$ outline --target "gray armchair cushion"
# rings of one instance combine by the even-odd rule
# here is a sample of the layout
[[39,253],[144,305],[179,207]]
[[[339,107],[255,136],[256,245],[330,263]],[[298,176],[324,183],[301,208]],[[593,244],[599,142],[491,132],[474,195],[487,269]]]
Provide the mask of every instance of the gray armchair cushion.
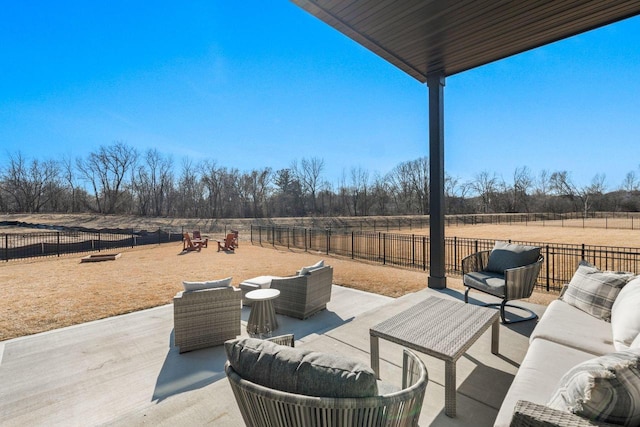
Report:
[[242,378],[257,384],[282,391],[310,396],[340,398],[355,398],[376,396],[378,392],[375,374],[371,369],[361,362],[329,354],[279,345],[271,342],[253,338],[225,341],[225,348],[230,365]]
[[503,274],[484,271],[478,272],[469,272],[464,277],[464,284],[469,287],[485,292],[498,297],[505,297],[505,279]]
[[505,270],[520,267],[534,263],[539,259],[541,248],[533,246],[519,245],[500,241],[496,241],[494,248],[491,252],[487,266],[485,270],[491,272],[503,274]]

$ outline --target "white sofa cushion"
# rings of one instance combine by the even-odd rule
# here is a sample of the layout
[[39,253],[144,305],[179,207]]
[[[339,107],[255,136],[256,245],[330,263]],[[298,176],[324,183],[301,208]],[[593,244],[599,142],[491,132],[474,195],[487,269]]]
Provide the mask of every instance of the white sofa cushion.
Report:
[[225,287],[229,287],[231,285],[232,277],[211,281],[196,282],[194,281],[183,281],[184,291],[193,291],[209,289]]
[[635,277],[632,273],[607,271],[601,271],[596,267],[585,261],[581,261],[568,286],[562,298],[562,300],[596,317],[610,322],[611,317],[611,308],[618,294],[624,285],[630,280]]
[[611,324],[588,314],[560,300],[554,300],[547,308],[530,336],[530,342],[541,338],[581,350],[598,356],[615,351],[613,340]]
[[299,275],[302,276],[309,273],[310,272],[320,268],[324,267],[324,260],[321,260],[316,263],[312,265],[301,268]]
[[640,277],[636,277],[624,286],[618,295],[612,307],[611,323],[614,343],[616,350],[621,351],[628,349],[634,340],[640,333]]
[[517,400],[525,400],[535,403],[546,405],[555,391],[558,381],[569,369],[578,364],[593,358],[592,354],[575,349],[542,339],[536,339],[531,344],[517,372],[513,382],[505,397],[495,422],[495,427],[509,427]]
[[256,276],[258,277],[251,278],[246,280],[241,283],[241,285],[244,284],[256,285],[258,287],[262,289],[270,287],[272,279],[277,278],[281,278],[277,276]]
[[640,426],[640,349],[632,350],[609,354],[586,361],[571,368],[561,379],[556,391],[547,405],[552,408],[573,413],[591,420],[628,426]]

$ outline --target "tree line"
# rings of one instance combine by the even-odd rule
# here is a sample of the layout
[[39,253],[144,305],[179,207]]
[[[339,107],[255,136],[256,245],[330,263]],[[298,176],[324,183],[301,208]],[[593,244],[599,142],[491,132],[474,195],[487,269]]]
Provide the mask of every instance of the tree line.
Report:
[[[329,182],[324,175],[325,164],[323,159],[315,157],[292,161],[289,167],[277,170],[267,167],[245,171],[220,165],[214,160],[195,162],[185,157],[177,166],[172,158],[153,149],[142,153],[124,142],[116,142],[101,146],[84,157],[55,159],[28,159],[19,152],[8,155],[0,170],[0,210],[4,212],[37,213],[80,213],[125,214],[195,218],[251,218],[274,217],[398,215],[429,214],[429,159],[425,157],[402,162],[383,175],[357,166],[343,172],[336,183]],[[488,171],[477,172],[469,182],[447,175],[445,179],[445,205],[447,214],[522,212],[543,212],[640,211],[640,175],[631,170],[616,189],[608,192],[604,175],[596,174],[588,185],[578,185],[572,180],[570,172],[545,170],[535,173],[525,166],[517,169],[507,178]]]

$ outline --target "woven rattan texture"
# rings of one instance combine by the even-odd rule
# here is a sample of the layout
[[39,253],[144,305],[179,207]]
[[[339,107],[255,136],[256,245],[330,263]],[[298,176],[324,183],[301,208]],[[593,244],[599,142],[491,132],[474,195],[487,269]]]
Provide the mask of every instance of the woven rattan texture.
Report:
[[178,293],[174,299],[174,344],[180,348],[180,353],[187,351],[223,344],[226,340],[236,338],[241,332],[241,291],[236,287],[221,288]]
[[492,309],[466,304],[456,301],[451,301],[435,297],[431,297],[371,328],[371,334],[439,358],[446,361],[456,361],[498,317],[498,312]]

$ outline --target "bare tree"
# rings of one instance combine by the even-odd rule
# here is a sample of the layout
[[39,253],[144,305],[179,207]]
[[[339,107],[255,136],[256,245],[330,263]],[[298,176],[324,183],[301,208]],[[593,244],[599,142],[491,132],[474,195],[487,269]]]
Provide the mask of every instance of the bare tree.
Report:
[[90,184],[93,190],[97,211],[106,214],[118,213],[123,190],[126,184],[125,177],[134,169],[138,156],[136,150],[122,142],[117,142],[109,146],[100,146],[97,152],[91,152],[86,159],[78,158],[76,162],[77,168],[82,178]]
[[200,216],[203,196],[203,186],[197,171],[202,169],[195,166],[191,160],[185,158],[182,162],[182,167],[181,174],[178,180],[178,189],[177,212],[180,216],[196,218]]
[[166,204],[173,186],[172,159],[169,157],[163,157],[156,149],[150,149],[145,154],[144,163],[139,165],[134,174],[132,181],[132,188],[138,200],[138,209],[141,215],[152,215],[159,216],[168,211]]
[[475,175],[474,180],[470,182],[471,189],[476,192],[480,198],[481,204],[481,212],[487,213],[491,210],[493,199],[496,194],[498,186],[498,179],[494,172],[493,175],[487,171],[483,171]]
[[581,209],[585,218],[588,212],[591,208],[594,198],[602,194],[606,188],[605,183],[605,176],[600,174],[595,175],[590,185],[582,187],[578,187],[571,178],[569,172],[565,171],[559,171],[553,173],[550,178],[551,188],[557,195],[567,198],[573,201],[576,207],[576,210]]
[[635,172],[636,171],[629,171],[626,175],[621,186],[621,189],[628,192],[636,191],[640,191],[640,182]]
[[321,174],[324,168],[324,160],[316,157],[313,157],[309,159],[303,158],[301,161],[299,166],[295,160],[292,164],[291,169],[294,173],[296,177],[302,185],[304,193],[310,197],[311,201],[311,213],[314,214],[318,213],[317,204],[317,192],[319,191],[321,182]]
[[351,169],[351,182],[352,184],[350,188],[351,198],[353,209],[353,213],[355,216],[362,215],[360,216],[367,215],[367,192],[369,184],[369,172],[361,167],[354,168]]
[[29,163],[19,151],[18,153],[9,156],[9,163],[2,174],[0,183],[4,192],[8,194],[15,205],[17,211],[24,212],[40,212],[45,205],[57,197],[61,190],[59,183],[60,177],[60,168],[58,163],[52,160],[42,162],[36,159],[32,159]]

